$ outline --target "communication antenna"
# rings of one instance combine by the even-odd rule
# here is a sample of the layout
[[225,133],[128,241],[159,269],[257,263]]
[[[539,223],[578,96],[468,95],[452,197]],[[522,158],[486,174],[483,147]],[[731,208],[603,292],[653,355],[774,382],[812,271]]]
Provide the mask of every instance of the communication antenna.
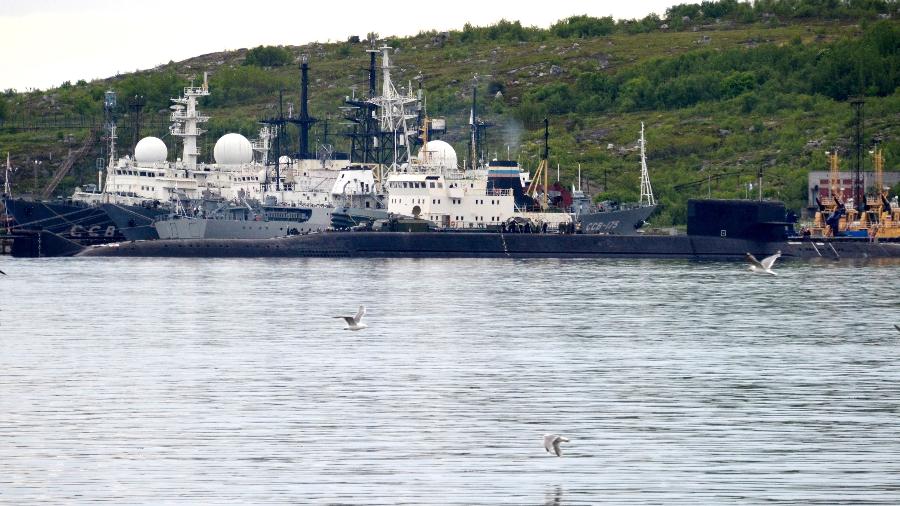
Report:
[[143,120],[142,113],[146,103],[145,97],[140,95],[136,95],[127,101],[127,106],[129,113],[129,117],[131,125],[132,141],[131,150],[133,154],[136,146],[140,139],[140,134]]

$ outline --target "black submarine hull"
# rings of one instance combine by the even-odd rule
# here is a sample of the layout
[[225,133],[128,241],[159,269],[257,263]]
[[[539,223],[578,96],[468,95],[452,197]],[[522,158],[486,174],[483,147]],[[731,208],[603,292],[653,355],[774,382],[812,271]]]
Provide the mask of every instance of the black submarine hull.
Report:
[[213,258],[244,257],[396,257],[419,258],[661,258],[711,260],[741,260],[748,251],[759,257],[781,251],[785,258],[900,258],[900,243],[878,243],[842,240],[820,241],[762,241],[704,236],[609,236],[582,234],[514,234],[481,232],[385,232],[358,231],[354,232],[329,232],[262,240],[166,240],[130,242],[90,247],[77,255],[91,257],[190,257]]

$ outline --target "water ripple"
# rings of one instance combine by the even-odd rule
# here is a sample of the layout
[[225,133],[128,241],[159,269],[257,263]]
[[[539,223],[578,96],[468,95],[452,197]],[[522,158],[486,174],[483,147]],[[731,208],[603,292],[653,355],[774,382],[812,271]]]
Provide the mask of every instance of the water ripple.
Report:
[[[900,503],[900,447],[896,435],[900,395],[898,272],[897,265],[784,263],[779,278],[749,276],[741,265],[710,262],[606,260],[367,260],[9,259],[0,288],[0,504],[80,503],[351,504],[722,504],[744,502],[891,504]],[[331,316],[353,310],[358,303],[369,306],[369,330],[346,333]],[[549,457],[540,446],[542,433],[565,433],[564,458]]]

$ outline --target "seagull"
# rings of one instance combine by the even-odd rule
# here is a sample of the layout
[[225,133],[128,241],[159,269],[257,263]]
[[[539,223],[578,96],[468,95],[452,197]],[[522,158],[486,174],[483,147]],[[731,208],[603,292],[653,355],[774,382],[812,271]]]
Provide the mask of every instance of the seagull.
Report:
[[780,250],[773,255],[766,257],[761,261],[757,260],[755,256],[750,253],[746,253],[746,258],[750,265],[750,271],[755,273],[764,274],[769,274],[774,276],[777,274],[771,269],[775,261],[782,255]]
[[897,330],[900,331],[900,325],[894,324],[896,325],[894,325]]
[[561,452],[560,445],[561,442],[569,442],[569,439],[563,437],[556,434],[546,434],[543,436],[544,446],[545,450],[549,453],[552,450],[558,457],[561,456]]
[[361,330],[368,327],[367,325],[360,322],[366,313],[366,309],[364,305],[360,305],[357,314],[354,316],[336,316],[333,318],[341,318],[345,320],[347,324],[346,330],[356,331]]

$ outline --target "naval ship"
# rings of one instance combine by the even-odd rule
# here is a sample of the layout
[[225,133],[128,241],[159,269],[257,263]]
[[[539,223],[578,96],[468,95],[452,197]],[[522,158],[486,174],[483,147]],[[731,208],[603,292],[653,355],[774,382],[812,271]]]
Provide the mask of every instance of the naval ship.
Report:
[[216,240],[140,241],[94,246],[77,253],[82,257],[341,257],[484,258],[659,258],[705,260],[742,260],[748,252],[760,258],[780,251],[787,259],[900,258],[900,242],[860,240],[856,238],[812,238],[795,235],[782,203],[732,200],[689,200],[688,205],[688,229],[686,235],[672,236],[640,235],[609,235],[574,233],[572,228],[561,225],[556,231],[541,227],[457,230],[435,230],[433,223],[426,219],[390,220],[371,230],[317,233],[263,240]]

